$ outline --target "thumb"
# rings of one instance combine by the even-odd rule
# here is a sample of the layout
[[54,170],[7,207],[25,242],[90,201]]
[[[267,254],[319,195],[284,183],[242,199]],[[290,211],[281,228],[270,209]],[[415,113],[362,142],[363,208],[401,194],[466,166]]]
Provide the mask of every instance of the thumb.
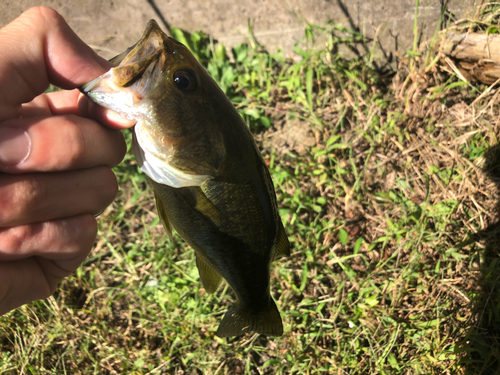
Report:
[[19,17],[0,30],[0,38],[2,49],[0,57],[0,121],[20,116],[21,104],[29,102],[37,96],[45,91],[50,83],[63,88],[71,89],[91,80],[107,71],[112,65],[100,57],[77,36],[62,17],[55,10],[45,7],[36,7],[28,10]]

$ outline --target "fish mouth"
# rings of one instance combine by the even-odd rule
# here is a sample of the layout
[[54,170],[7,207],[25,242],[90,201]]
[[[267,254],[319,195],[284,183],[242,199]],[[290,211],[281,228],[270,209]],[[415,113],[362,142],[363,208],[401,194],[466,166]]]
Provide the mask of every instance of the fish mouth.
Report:
[[138,105],[155,87],[159,80],[159,76],[164,72],[165,63],[172,50],[169,46],[169,38],[160,28],[154,20],[149,20],[143,35],[137,43],[109,61],[113,64],[118,65],[99,77],[81,86],[79,90],[98,104],[113,110],[131,120],[139,120],[140,116]]

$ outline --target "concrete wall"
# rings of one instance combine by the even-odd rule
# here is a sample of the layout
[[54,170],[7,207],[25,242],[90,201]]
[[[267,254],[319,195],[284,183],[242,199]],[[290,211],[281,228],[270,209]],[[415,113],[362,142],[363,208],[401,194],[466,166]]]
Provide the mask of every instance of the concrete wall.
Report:
[[[202,30],[229,47],[247,40],[247,20],[252,19],[254,23],[254,32],[258,41],[274,52],[276,46],[282,46],[287,53],[291,53],[295,42],[302,39],[305,22],[321,24],[331,18],[351,29],[357,27],[367,36],[373,37],[376,29],[380,28],[379,35],[383,49],[387,51],[398,49],[403,51],[411,47],[413,39],[413,23],[416,4],[416,0],[372,0],[360,1],[338,0],[249,0],[245,1],[233,0],[119,0],[112,1],[84,0],[73,1],[55,0],[37,1],[33,0],[0,0],[0,26],[5,25],[19,15],[23,10],[36,5],[50,6],[60,12],[81,38],[93,47],[103,56],[110,57],[124,50],[139,38],[148,20],[153,17],[162,25],[167,24],[189,31]],[[443,0],[421,0],[418,11],[419,16],[418,20],[426,38],[432,35],[440,17]],[[474,12],[477,5],[471,0],[449,0],[448,7],[458,18]],[[165,19],[162,23],[159,14]]]

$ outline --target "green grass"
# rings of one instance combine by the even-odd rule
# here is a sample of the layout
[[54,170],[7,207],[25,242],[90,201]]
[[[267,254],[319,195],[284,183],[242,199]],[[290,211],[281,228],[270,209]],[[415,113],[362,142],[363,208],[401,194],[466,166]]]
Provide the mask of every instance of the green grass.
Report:
[[[395,70],[382,66],[371,45],[361,57],[353,58],[340,53],[364,41],[360,34],[331,23],[322,27],[310,25],[305,29],[305,41],[295,49],[302,58],[300,62],[289,61],[280,54],[269,54],[256,44],[235,46],[230,59],[225,49],[200,32],[189,35],[173,28],[174,36],[189,46],[231,99],[256,136],[275,183],[281,216],[292,245],[292,255],[273,264],[271,289],[283,316],[285,332],[281,339],[254,335],[220,340],[214,333],[225,311],[235,296],[225,285],[214,295],[205,295],[196,270],[193,251],[179,238],[167,239],[155,212],[152,192],[130,155],[115,169],[121,188],[118,198],[100,217],[99,236],[92,254],[73,276],[63,282],[53,297],[26,305],[0,318],[0,373],[51,374],[426,374],[496,374],[499,370],[500,334],[498,194],[498,110],[494,92],[471,105],[487,87],[464,84],[454,75],[446,74],[432,54],[418,53],[417,44]],[[314,38],[324,38],[325,49],[311,48]],[[496,8],[485,13],[483,19],[495,20]]]

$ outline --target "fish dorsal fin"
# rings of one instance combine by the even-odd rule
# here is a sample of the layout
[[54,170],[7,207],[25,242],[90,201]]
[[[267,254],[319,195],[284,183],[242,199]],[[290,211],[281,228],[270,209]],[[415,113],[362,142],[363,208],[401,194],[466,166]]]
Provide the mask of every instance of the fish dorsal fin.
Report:
[[171,239],[172,237],[172,226],[168,217],[167,213],[163,204],[161,200],[156,191],[155,190],[154,195],[157,209],[159,217],[163,225],[165,230],[169,236]]
[[282,257],[290,256],[290,243],[286,234],[282,223],[280,222],[278,233],[275,253],[274,260],[276,260]]
[[207,293],[211,294],[215,292],[218,288],[222,279],[220,275],[216,272],[214,268],[205,261],[200,255],[196,254],[196,263],[199,273],[201,279],[204,287]]
[[225,217],[215,205],[205,194],[201,188],[197,188],[196,191],[196,204],[195,209],[197,210],[210,220],[216,227],[221,228],[225,226]]

